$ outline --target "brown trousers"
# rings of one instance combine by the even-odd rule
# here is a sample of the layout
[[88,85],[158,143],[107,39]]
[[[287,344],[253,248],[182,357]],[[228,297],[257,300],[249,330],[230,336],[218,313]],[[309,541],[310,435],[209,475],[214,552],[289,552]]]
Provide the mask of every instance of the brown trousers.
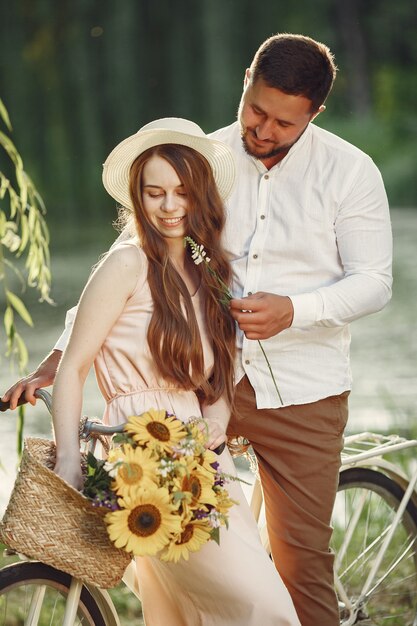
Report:
[[264,497],[268,532],[274,561],[279,572],[291,595],[302,626],[339,626],[339,612],[333,584],[333,554],[328,550],[331,533],[330,521],[337,488],[344,429],[346,424],[348,412],[348,392],[312,403],[272,409],[257,409],[253,389],[246,376],[236,385],[235,410],[229,425],[229,434],[245,436],[252,445],[257,458]]

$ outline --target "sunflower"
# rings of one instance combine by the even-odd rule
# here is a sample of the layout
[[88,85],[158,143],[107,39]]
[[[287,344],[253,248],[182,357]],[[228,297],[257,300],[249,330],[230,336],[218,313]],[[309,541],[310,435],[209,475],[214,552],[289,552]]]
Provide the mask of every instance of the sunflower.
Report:
[[151,409],[139,416],[131,416],[124,429],[131,434],[133,438],[140,445],[149,447],[152,450],[170,452],[179,441],[186,436],[186,432],[183,423],[174,416],[170,416],[163,410]]
[[183,527],[180,534],[177,539],[171,541],[160,557],[162,561],[172,561],[176,563],[182,558],[188,561],[190,552],[195,552],[199,551],[201,547],[211,539],[211,529],[208,524],[200,520],[189,520]]
[[201,467],[205,469],[208,473],[213,475],[217,473],[217,470],[219,466],[218,460],[218,456],[210,449],[206,449],[200,463]]
[[191,458],[187,464],[185,474],[178,479],[177,486],[180,492],[190,493],[188,505],[192,508],[199,508],[202,506],[210,504],[216,507],[216,495],[213,489],[214,481],[214,476],[209,474],[197,463]]
[[106,514],[107,529],[111,540],[117,548],[122,548],[136,556],[154,555],[167,545],[173,536],[181,532],[181,517],[175,514],[175,507],[171,504],[169,492],[166,488],[159,488],[155,486],[149,489],[143,489],[137,486],[130,495],[119,499],[119,504],[123,509]]
[[129,495],[136,486],[140,486],[144,488],[151,487],[157,483],[157,476],[158,462],[153,458],[150,450],[139,447],[133,448],[130,444],[125,444],[119,451],[117,458],[116,471],[112,485],[112,489],[116,491],[118,495],[125,496]]

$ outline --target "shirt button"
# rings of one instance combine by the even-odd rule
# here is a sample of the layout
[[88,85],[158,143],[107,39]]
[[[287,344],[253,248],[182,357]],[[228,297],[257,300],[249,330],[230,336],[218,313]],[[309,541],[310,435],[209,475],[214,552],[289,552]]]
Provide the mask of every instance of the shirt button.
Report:
[[257,254],[253,254],[253,259],[257,259],[258,257],[258,255]]
[[265,215],[261,215],[260,218],[262,220],[266,219],[265,218]]
[[253,292],[250,291],[249,290],[247,295],[251,296]]
[[265,180],[268,180],[269,179],[269,175],[267,173],[264,177]]
[[245,360],[245,364],[249,365],[250,363],[250,361],[249,360]]

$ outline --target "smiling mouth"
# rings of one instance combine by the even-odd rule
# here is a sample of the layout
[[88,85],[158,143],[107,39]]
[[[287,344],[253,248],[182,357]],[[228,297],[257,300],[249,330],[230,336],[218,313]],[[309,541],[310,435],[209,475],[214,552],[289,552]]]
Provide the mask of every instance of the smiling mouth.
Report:
[[182,222],[185,218],[185,216],[181,216],[183,217],[169,218],[159,218],[159,219],[162,223],[166,225],[173,226],[178,224]]

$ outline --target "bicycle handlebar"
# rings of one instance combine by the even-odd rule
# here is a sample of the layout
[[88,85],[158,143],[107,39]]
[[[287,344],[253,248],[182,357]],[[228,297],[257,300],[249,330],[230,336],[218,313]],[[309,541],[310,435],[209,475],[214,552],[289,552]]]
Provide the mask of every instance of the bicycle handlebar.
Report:
[[[10,401],[6,402],[4,402],[0,400],[0,412],[5,412],[5,411],[10,409]],[[18,406],[28,403],[25,397],[25,392],[23,392],[19,398],[17,403],[17,407]]]
[[[86,420],[82,434],[85,436],[96,433],[98,434],[111,435],[117,433],[123,432],[124,424],[120,424],[116,426],[108,426],[92,421]],[[49,412],[51,413],[52,403],[52,397],[50,393],[43,389],[39,389],[34,392],[36,397],[43,400]],[[10,408],[10,402],[4,402],[0,401],[0,412],[4,412]],[[220,455],[226,447],[226,443],[224,442],[212,451],[219,455]],[[27,403],[25,396],[25,392],[23,392],[19,398],[17,406],[19,406]]]

